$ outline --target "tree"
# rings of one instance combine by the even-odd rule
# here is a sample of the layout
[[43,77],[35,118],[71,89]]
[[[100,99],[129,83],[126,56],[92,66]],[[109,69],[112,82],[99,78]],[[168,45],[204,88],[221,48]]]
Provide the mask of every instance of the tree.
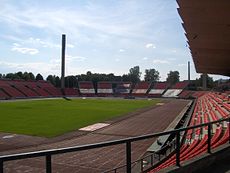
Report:
[[38,81],[39,80],[43,80],[43,76],[39,73],[35,76],[37,77],[34,79]]
[[123,74],[122,77],[122,81],[126,81],[130,82],[131,80],[130,76],[126,74]]
[[5,78],[10,79],[15,79],[15,75],[13,73],[9,73],[7,74],[6,74]]
[[56,86],[55,84],[56,87],[61,87],[61,81],[59,77],[57,75],[55,78],[55,82]]
[[128,76],[131,82],[136,83],[140,81],[140,78],[141,74],[139,66],[135,66],[129,70]]
[[202,87],[203,82],[203,78],[206,77],[207,77],[206,82],[207,80],[207,88],[213,88],[214,86],[214,82],[212,77],[211,77],[207,74],[208,75],[201,74],[199,79],[196,79],[196,83],[195,81],[197,87]]
[[23,79],[23,73],[20,71],[15,74],[15,78],[19,79]]
[[31,79],[30,78],[30,76],[28,72],[24,72],[22,76],[22,79],[27,80]]
[[35,80],[35,77],[33,73],[31,72],[29,72],[29,79],[31,80]]
[[55,86],[56,86],[55,80],[55,76],[50,75],[45,79],[48,81]]
[[144,80],[150,82],[155,82],[159,81],[160,78],[159,73],[157,70],[153,69],[146,69],[145,72]]
[[[77,85],[77,77],[72,75],[70,76],[65,77],[65,87],[71,88],[75,88]],[[55,84],[58,85],[58,83]]]
[[166,81],[172,85],[178,82],[179,82],[179,77],[180,79],[179,72],[177,71],[171,71],[167,74],[168,76],[166,80]]

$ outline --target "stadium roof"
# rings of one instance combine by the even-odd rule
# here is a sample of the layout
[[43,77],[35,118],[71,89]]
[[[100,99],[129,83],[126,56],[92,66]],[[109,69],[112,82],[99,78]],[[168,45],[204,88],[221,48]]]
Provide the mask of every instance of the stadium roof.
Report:
[[196,69],[197,73],[201,73],[218,74],[228,76],[230,76],[230,0],[195,0],[191,1],[185,0],[176,0],[179,6],[178,11],[183,21],[183,25],[191,52]]

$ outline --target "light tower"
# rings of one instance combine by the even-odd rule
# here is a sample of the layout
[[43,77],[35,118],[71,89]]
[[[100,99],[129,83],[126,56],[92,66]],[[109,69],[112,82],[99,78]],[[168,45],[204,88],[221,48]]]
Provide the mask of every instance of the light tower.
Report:
[[188,81],[190,84],[190,61],[188,61]]
[[62,44],[61,59],[62,59],[61,64],[61,86],[62,92],[64,92],[65,84],[65,55],[66,41],[66,35],[64,34],[62,34]]

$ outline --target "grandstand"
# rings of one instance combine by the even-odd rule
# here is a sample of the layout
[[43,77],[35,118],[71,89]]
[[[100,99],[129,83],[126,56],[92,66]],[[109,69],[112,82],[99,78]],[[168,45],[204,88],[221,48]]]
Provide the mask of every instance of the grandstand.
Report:
[[169,84],[165,82],[159,82],[154,84],[152,89],[149,91],[148,96],[151,97],[161,97],[162,95],[166,90],[169,86]]
[[0,89],[0,98],[1,100],[8,99],[10,97],[2,90],[4,89]]
[[80,95],[86,97],[90,97],[95,96],[95,90],[92,82],[90,81],[82,81],[78,83],[79,87]]
[[47,97],[58,97],[62,96],[61,90],[57,88],[48,82],[44,81],[32,81],[12,80],[0,80],[1,99],[9,99],[24,98],[28,98]]
[[[16,88],[14,84],[9,81],[11,80],[0,80],[0,87],[2,91],[3,92],[11,98],[24,98],[27,96],[25,95]],[[7,96],[6,98],[8,98]]]
[[72,88],[65,88],[64,90],[64,94],[65,96],[74,97],[79,96],[79,92],[78,89]]
[[32,90],[30,88],[26,87],[26,83],[25,81],[15,80],[13,81],[8,81],[8,83],[12,86],[13,86],[27,97],[38,97],[38,94]]
[[179,98],[190,98],[195,91],[185,90],[184,90],[179,94]]
[[196,91],[188,90],[184,90],[179,94],[179,98],[187,99],[190,98],[198,98],[207,93],[209,92],[207,91]]
[[39,97],[49,97],[53,95],[50,94],[42,88],[40,88],[42,87],[37,85],[38,83],[39,82],[31,81],[26,81],[25,84],[26,86],[38,94]]
[[[213,93],[210,92],[202,96],[198,97],[195,108],[193,112],[189,126],[198,125],[202,123],[207,123],[212,121],[216,121],[222,118],[228,118],[230,110],[229,103],[229,98],[225,95]],[[185,136],[184,142],[181,146],[180,155],[180,160],[183,162],[199,155],[207,151],[208,135],[208,126],[200,128],[194,130],[190,129]],[[214,124],[212,127],[212,131],[211,148],[215,148],[225,143],[229,140],[229,130],[230,128],[228,123],[224,122],[219,124]],[[160,170],[176,164],[176,155],[173,155],[168,159],[150,172],[151,173],[156,172]]]
[[62,96],[61,90],[58,88],[54,87],[51,83],[44,81],[38,81],[37,83],[38,87],[42,88],[44,90],[52,96],[54,97],[58,97]]
[[179,94],[188,86],[188,82],[186,81],[182,81],[184,82],[178,82],[170,88],[168,89],[167,90],[162,96],[163,97],[178,97]]
[[134,88],[133,87],[132,94],[133,96],[142,97],[147,96],[147,92],[150,87],[150,83],[146,82],[139,82],[141,83],[137,83]]
[[111,96],[113,95],[112,82],[98,82],[97,85],[97,96],[102,97],[106,97]]
[[[54,87],[51,83],[44,81],[34,81],[12,80],[0,80],[0,89],[1,95],[0,99],[26,98],[49,97],[60,97],[64,95],[67,96],[75,96],[73,97],[82,96],[96,96],[94,87],[92,82],[88,81],[83,81],[79,82],[79,89],[71,88],[65,88],[63,94],[60,88]],[[112,82],[97,82],[97,96],[101,97],[110,96],[125,96],[132,95],[138,97],[146,97],[144,96],[153,97],[161,97],[164,92],[163,98],[167,94],[167,97],[173,97],[167,93],[172,91],[177,95],[178,91],[182,91],[186,84],[185,82],[180,82],[173,86],[174,89],[170,89],[166,90],[169,85],[164,82],[155,83],[153,88],[148,93],[149,87],[150,89],[151,84],[147,82],[142,82],[135,84],[134,88],[131,90],[131,82],[123,83],[119,83],[118,82],[113,94]],[[186,95],[186,92],[188,92],[195,97],[198,92],[194,93],[191,91],[186,91],[181,93],[180,98],[186,98],[189,94]]]

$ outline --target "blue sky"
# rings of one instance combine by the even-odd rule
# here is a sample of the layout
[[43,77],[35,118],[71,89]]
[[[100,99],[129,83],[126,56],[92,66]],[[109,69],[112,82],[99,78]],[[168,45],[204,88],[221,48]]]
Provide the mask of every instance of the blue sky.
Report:
[[0,45],[1,49],[0,60],[0,73],[4,73],[22,71],[31,71],[36,74],[40,73],[45,77],[49,74],[60,75],[60,54],[61,34],[65,33],[67,37],[66,64],[66,75],[74,75],[84,73],[88,71],[95,73],[113,73],[117,75],[127,74],[130,68],[134,66],[139,65],[141,69],[143,78],[145,69],[154,68],[160,72],[161,80],[165,80],[167,73],[171,70],[179,70],[182,81],[187,78],[187,61],[191,61],[191,78],[194,79],[199,76],[195,71],[194,66],[187,44],[182,26],[180,17],[177,12],[177,3],[173,0],[67,0],[63,1],[57,0],[1,0],[0,3],[1,8],[0,13]]

